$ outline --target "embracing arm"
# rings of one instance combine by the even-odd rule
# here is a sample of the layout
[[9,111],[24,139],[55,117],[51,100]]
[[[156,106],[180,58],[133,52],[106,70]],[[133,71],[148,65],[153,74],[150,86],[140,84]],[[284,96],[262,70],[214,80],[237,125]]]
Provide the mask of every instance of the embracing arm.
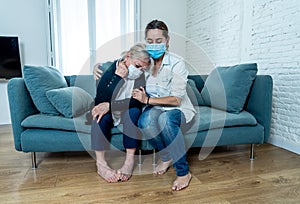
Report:
[[105,71],[114,63],[110,61],[107,62],[103,63],[98,63],[94,65],[93,72],[94,79],[98,81],[98,79],[99,81]]

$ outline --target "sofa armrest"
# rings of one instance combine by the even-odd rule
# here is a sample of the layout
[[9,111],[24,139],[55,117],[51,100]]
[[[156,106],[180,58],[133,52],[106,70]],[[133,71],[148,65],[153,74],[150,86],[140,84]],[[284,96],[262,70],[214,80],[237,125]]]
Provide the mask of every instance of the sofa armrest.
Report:
[[264,141],[267,142],[270,135],[271,118],[272,112],[272,101],[273,85],[273,81],[271,76],[267,75],[257,75],[256,79],[255,79],[250,92],[247,100],[245,109],[253,115],[256,119],[264,128]]
[[21,123],[27,116],[38,113],[38,111],[35,106],[25,85],[24,79],[22,78],[14,78],[9,80],[7,88],[10,111],[12,127],[14,139],[15,149],[19,151],[22,151],[21,142],[21,134],[24,130],[24,129],[21,125]]

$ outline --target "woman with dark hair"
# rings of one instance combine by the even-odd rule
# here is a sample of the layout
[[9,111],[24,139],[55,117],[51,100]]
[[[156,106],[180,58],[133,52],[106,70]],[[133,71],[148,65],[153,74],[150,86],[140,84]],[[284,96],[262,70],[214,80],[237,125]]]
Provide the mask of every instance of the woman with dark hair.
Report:
[[164,22],[156,20],[152,20],[146,27],[145,32],[146,48],[151,57],[154,59],[154,66],[145,72],[146,80],[146,90],[142,87],[133,90],[133,97],[146,105],[139,119],[138,123],[143,134],[159,152],[162,161],[156,166],[154,173],[158,175],[164,174],[172,163],[174,167],[177,177],[172,186],[172,190],[182,190],[188,186],[192,176],[189,170],[188,163],[186,159],[186,151],[185,144],[182,132],[188,129],[191,125],[195,114],[195,110],[186,92],[187,80],[188,72],[182,59],[168,51],[170,37],[168,33],[168,28]]

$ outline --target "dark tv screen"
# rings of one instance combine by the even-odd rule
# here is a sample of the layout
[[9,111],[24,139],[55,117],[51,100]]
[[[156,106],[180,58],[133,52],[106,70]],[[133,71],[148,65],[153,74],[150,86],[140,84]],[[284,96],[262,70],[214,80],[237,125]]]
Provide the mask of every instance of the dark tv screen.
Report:
[[22,77],[20,54],[19,50],[19,46],[18,37],[6,36],[0,36],[0,78],[11,79],[9,78],[18,77]]

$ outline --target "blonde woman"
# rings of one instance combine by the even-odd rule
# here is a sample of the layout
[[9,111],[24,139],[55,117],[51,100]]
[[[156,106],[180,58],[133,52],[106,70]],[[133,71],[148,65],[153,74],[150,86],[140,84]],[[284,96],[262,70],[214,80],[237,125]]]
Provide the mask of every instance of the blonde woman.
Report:
[[[145,48],[145,44],[136,44],[118,60],[114,61],[110,67],[105,71],[98,84],[96,97],[95,100],[95,106],[92,110],[93,121],[92,124],[92,149],[95,150],[96,156],[97,173],[108,182],[126,181],[131,177],[134,165],[134,156],[136,149],[138,146],[139,132],[137,126],[138,119],[142,110],[142,103],[132,97],[132,89],[146,86],[145,85],[145,81],[144,70],[150,67],[152,59]],[[109,166],[105,158],[105,150],[109,150],[111,136],[110,132],[111,128],[121,123],[123,123],[123,144],[126,150],[126,158],[122,167],[116,171]]]

